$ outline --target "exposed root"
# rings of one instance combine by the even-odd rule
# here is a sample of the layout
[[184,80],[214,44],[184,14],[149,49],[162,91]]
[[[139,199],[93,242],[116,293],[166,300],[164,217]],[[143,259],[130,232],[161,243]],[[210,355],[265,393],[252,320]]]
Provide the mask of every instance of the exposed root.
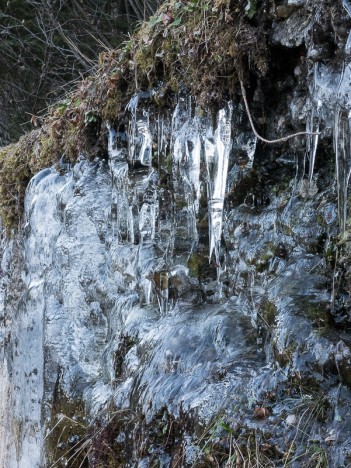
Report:
[[272,140],[268,140],[259,135],[254,125],[253,121],[248,104],[245,87],[241,79],[239,78],[240,85],[245,107],[249,120],[252,130],[256,137],[260,140],[268,144],[274,144],[284,142],[301,135],[318,135],[321,133],[319,132],[306,132],[308,131],[299,132],[277,139]]

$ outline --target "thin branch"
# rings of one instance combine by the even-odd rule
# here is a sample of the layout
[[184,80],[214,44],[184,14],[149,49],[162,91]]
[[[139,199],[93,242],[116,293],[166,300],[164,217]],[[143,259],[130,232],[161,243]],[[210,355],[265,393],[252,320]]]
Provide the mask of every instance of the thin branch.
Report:
[[272,140],[268,140],[259,135],[254,125],[253,121],[248,104],[245,87],[241,79],[239,78],[240,85],[245,107],[250,123],[253,132],[258,139],[268,144],[274,144],[284,142],[301,135],[318,135],[321,133],[319,132],[311,132],[305,131],[292,134],[278,139]]

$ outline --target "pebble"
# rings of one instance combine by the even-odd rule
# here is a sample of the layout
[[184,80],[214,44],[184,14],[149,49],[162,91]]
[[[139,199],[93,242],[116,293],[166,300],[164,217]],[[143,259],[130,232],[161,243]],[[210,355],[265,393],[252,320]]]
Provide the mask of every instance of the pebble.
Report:
[[292,414],[288,415],[285,421],[285,422],[288,426],[292,426],[296,424],[297,419],[296,415]]

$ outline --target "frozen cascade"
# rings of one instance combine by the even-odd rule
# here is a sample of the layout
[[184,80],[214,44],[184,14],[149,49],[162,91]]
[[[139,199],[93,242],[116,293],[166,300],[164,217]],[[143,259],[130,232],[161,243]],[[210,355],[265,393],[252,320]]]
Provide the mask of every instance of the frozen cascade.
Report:
[[[118,342],[104,346],[107,336],[112,337],[121,329],[120,319],[107,319],[103,298],[106,292],[117,314],[140,317],[140,309],[135,307],[138,288],[142,288],[145,304],[151,304],[155,295],[162,313],[167,312],[174,298],[170,298],[171,283],[185,280],[188,268],[168,262],[173,252],[172,236],[168,237],[166,247],[161,253],[155,256],[155,243],[162,245],[161,229],[172,230],[170,221],[159,221],[158,173],[149,167],[152,144],[147,112],[144,108],[142,114],[145,119],[135,119],[135,127],[128,136],[124,131],[116,131],[109,126],[109,157],[108,166],[103,162],[89,164],[83,158],[72,171],[61,177],[54,169],[44,170],[33,179],[29,187],[26,203],[27,235],[25,243],[26,281],[26,300],[23,304],[22,321],[18,320],[11,336],[18,336],[17,345],[19,353],[13,364],[19,369],[18,376],[9,383],[6,368],[2,368],[2,395],[11,391],[13,402],[13,419],[6,423],[21,433],[22,444],[12,454],[7,454],[9,467],[39,466],[44,460],[39,448],[43,442],[41,402],[54,386],[59,372],[62,387],[68,396],[80,395],[90,401],[91,412],[97,412],[112,396],[111,380],[113,372],[108,371],[105,377],[100,374],[101,365],[111,366]],[[219,113],[217,129],[213,131],[205,118],[187,116],[180,124],[175,124],[177,109],[173,119],[172,157],[176,164],[180,184],[187,201],[187,224],[192,246],[196,249],[198,238],[196,225],[200,200],[205,184],[208,184],[211,226],[210,230],[211,244],[219,262],[219,248],[230,143],[231,105]],[[128,163],[131,153],[133,161],[139,160],[146,169],[130,178]],[[50,349],[50,366],[44,369],[44,349]],[[208,176],[201,180],[200,172],[203,154]],[[163,138],[168,129],[161,120],[159,127]],[[208,152],[205,141],[213,141],[213,152]],[[196,386],[203,380],[201,371],[193,382]],[[25,414],[27,422],[17,426],[14,421],[19,420]],[[6,436],[2,434],[0,443],[6,445]],[[19,389],[27,388],[25,396]],[[45,224],[40,221],[45,212]],[[30,349],[36,349],[35,359]],[[32,403],[28,405],[28,393]],[[101,348],[106,349],[101,357]]]
[[[327,123],[333,133],[338,200],[338,214],[340,231],[342,235],[345,233],[348,215],[348,192],[351,173],[350,124],[351,98],[350,88],[351,68],[349,63],[344,62],[342,68],[339,72],[331,71],[322,63],[318,63],[314,64],[313,75],[313,82],[311,86],[311,110],[310,117],[307,121],[307,131],[319,132],[321,119]],[[315,135],[307,138],[307,147],[306,151],[309,158],[309,170],[308,177],[309,185],[307,193],[311,196],[315,195],[316,189],[315,184],[313,180],[315,161],[320,135]],[[334,109],[328,109],[328,103],[332,100],[335,104]],[[343,5],[350,5],[347,1]],[[333,126],[329,123],[333,121]],[[349,6],[347,10],[349,13]]]
[[[24,248],[24,294],[20,309],[11,330],[14,357],[12,362],[17,370],[12,374],[10,393],[11,420],[8,427],[12,428],[12,440],[19,440],[17,445],[10,444],[17,451],[7,455],[6,468],[46,466],[41,453],[43,438],[44,418],[49,416],[53,393],[59,374],[67,395],[82,395],[88,383],[92,408],[99,407],[101,399],[104,403],[111,392],[110,387],[106,393],[105,383],[98,380],[101,366],[101,350],[105,347],[107,331],[106,317],[99,300],[99,294],[103,295],[104,288],[108,287],[103,268],[106,262],[104,245],[111,204],[111,177],[106,164],[90,165],[84,160],[76,165],[74,171],[62,176],[54,169],[41,171],[30,183],[26,200],[26,238]],[[112,295],[120,284],[117,276],[116,287],[110,287]],[[64,365],[65,373],[60,372]]]
[[[28,189],[26,204],[27,228],[28,236],[25,244],[26,278],[26,300],[23,304],[23,322],[17,320],[17,328],[19,354],[17,368],[24,370],[18,373],[18,386],[11,388],[15,418],[25,414],[27,422],[13,430],[22,431],[22,444],[10,455],[9,467],[40,466],[42,454],[37,449],[43,442],[41,401],[55,385],[59,372],[62,387],[68,396],[79,394],[90,401],[91,412],[97,411],[113,394],[109,383],[113,377],[109,370],[104,378],[100,372],[101,366],[107,366],[116,351],[115,346],[105,345],[106,337],[116,333],[121,327],[120,319],[107,321],[105,303],[111,303],[122,315],[139,316],[135,293],[141,286],[145,304],[151,304],[155,293],[161,312],[168,312],[170,284],[187,274],[187,268],[170,264],[165,255],[172,256],[172,250],[155,257],[155,245],[159,241],[159,230],[164,226],[159,222],[158,173],[151,168],[133,175],[134,190],[130,190],[131,182],[128,166],[128,149],[133,143],[132,137],[109,126],[109,161],[90,164],[82,158],[73,171],[61,176],[54,170],[44,170],[33,179]],[[203,184],[207,182],[211,194],[210,209],[212,249],[219,260],[218,245],[220,241],[230,138],[231,107],[219,112],[217,130],[210,129],[206,119],[195,116],[188,121],[189,114],[173,133],[172,157],[180,172],[179,184],[184,184],[184,190],[188,195],[188,235],[194,248],[198,242],[196,223]],[[151,144],[148,135],[152,134],[146,118],[142,125],[136,121],[133,160],[139,160],[144,167],[151,161],[144,156]],[[2,368],[3,377],[1,390],[3,394],[9,391],[6,368]],[[44,349],[48,345],[50,349],[50,367],[44,368]],[[205,140],[213,140],[213,154],[204,152]],[[202,154],[206,160],[208,175],[200,173]],[[34,346],[37,351],[34,359],[27,346]],[[193,383],[197,385],[202,379],[200,372]],[[29,387],[32,405],[26,403]],[[26,394],[18,393],[16,389],[27,389]],[[28,332],[32,335],[30,342],[26,339]],[[45,211],[45,224],[41,219]],[[168,238],[168,247],[173,247]],[[2,435],[1,444],[6,443]]]
[[[43,430],[43,408],[45,371],[44,366],[44,329],[47,294],[47,284],[46,280],[53,260],[55,241],[61,228],[60,220],[55,217],[55,202],[59,187],[65,184],[67,178],[58,176],[56,171],[48,169],[43,171],[33,178],[30,184],[29,195],[26,200],[26,215],[27,221],[25,229],[28,233],[24,247],[24,260],[27,266],[25,278],[25,290],[19,311],[10,335],[15,343],[14,355],[12,366],[17,371],[11,373],[11,387],[9,394],[11,401],[11,416],[10,427],[12,431],[12,437],[17,440],[15,453],[10,452],[9,457],[3,465],[10,468],[21,467],[35,467],[44,464],[43,454],[41,450],[44,435]],[[4,379],[5,386],[7,378],[5,374]],[[45,222],[42,221],[45,212]]]
[[215,251],[216,265],[220,266],[220,244],[223,220],[223,210],[229,159],[229,154],[231,147],[231,131],[233,107],[230,102],[226,108],[219,111],[217,119],[217,128],[214,130],[207,119],[196,115],[192,118],[192,103],[183,98],[178,104],[173,115],[172,134],[173,146],[172,144],[173,157],[186,188],[188,204],[188,213],[194,215],[189,218],[190,224],[189,228],[194,240],[193,248],[196,248],[198,240],[196,225],[196,220],[199,208],[199,203],[205,180],[200,177],[201,160],[204,156],[206,167],[206,180],[208,200],[209,234],[210,239],[209,258]]

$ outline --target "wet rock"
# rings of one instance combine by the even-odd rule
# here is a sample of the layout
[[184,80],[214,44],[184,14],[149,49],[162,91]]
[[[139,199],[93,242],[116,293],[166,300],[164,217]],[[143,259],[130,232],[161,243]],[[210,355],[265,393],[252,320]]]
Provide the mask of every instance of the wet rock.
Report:
[[303,6],[306,2],[306,0],[288,0],[287,4],[290,6]]
[[298,12],[291,12],[289,17],[284,21],[277,21],[273,26],[272,35],[272,39],[273,43],[282,45],[289,48],[302,46],[303,43],[310,26],[307,22],[306,17],[302,15]]
[[276,14],[278,18],[287,18],[293,13],[295,9],[295,5],[291,4],[286,4],[288,5],[281,5],[277,6],[276,10]]
[[325,222],[329,225],[333,223],[336,220],[337,216],[337,212],[334,204],[327,204],[324,208],[323,213]]
[[288,254],[287,248],[286,247],[283,243],[279,243],[275,249],[275,253],[274,251],[275,256],[279,257],[280,258],[287,258]]
[[307,58],[314,61],[323,60],[327,59],[331,56],[332,50],[330,44],[327,43],[320,46],[313,48],[308,51]]
[[335,363],[339,373],[342,382],[351,387],[351,353],[350,349],[343,341],[339,341],[336,346],[335,351]]
[[299,193],[303,198],[313,198],[318,192],[318,188],[317,184],[313,181],[310,181],[306,179],[305,179],[301,182],[300,186]]

